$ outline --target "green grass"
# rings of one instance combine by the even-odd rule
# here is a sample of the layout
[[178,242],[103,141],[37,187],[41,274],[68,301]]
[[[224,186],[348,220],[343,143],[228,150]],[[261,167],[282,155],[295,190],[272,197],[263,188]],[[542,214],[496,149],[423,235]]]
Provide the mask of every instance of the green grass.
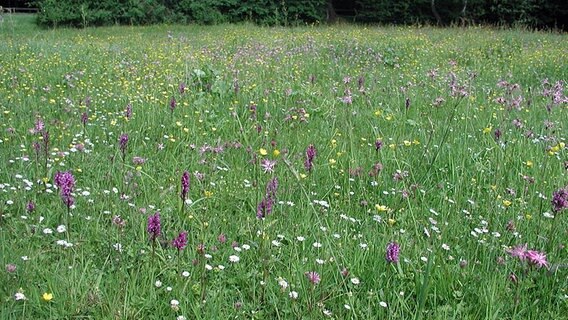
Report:
[[[324,26],[291,28],[263,28],[251,25],[122,27],[42,30],[33,25],[33,16],[5,15],[0,30],[0,266],[0,319],[163,319],[183,316],[189,319],[319,319],[328,316],[339,319],[567,319],[568,295],[567,209],[554,213],[551,202],[554,192],[568,185],[566,148],[568,112],[565,93],[558,89],[558,100],[543,96],[543,90],[568,81],[568,43],[566,35],[482,28],[454,29],[395,27]],[[68,210],[54,184],[56,172],[70,171],[74,177],[74,205]],[[528,249],[545,253],[549,265],[539,268],[512,256],[507,250],[526,243]],[[266,186],[275,177],[279,183],[270,215],[258,220],[257,207],[267,196]],[[148,216],[160,211],[162,235],[153,244],[147,231]],[[393,241],[400,244],[400,263],[386,262],[386,246]],[[192,174],[187,203],[181,204],[181,178],[184,170]],[[188,246],[179,252],[170,243],[183,230],[188,231]],[[307,146],[317,149],[311,171],[305,168]],[[311,284],[305,273],[315,270],[322,281]],[[128,134],[128,144],[121,150],[118,137]],[[274,171],[262,169],[267,160],[275,161]],[[54,295],[50,301],[43,299],[44,292]],[[46,127],[34,130],[39,119]],[[16,300],[18,291],[27,299]],[[133,115],[125,116],[129,104]]]

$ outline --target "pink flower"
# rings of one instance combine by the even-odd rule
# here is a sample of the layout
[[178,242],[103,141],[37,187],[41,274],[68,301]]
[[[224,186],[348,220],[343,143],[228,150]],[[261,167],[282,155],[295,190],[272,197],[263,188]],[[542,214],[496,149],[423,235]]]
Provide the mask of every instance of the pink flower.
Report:
[[548,266],[548,263],[546,259],[546,255],[542,252],[541,252],[534,250],[530,250],[526,251],[525,256],[528,261],[530,265],[534,265],[538,267],[539,268]]
[[310,272],[306,272],[305,275],[307,277],[308,281],[314,285],[317,285],[321,280],[320,276],[317,272],[313,271],[308,271]]
[[516,257],[520,259],[519,260],[523,261],[524,260],[528,257],[526,256],[527,250],[527,244],[523,244],[525,245],[519,245],[507,251],[512,257]]

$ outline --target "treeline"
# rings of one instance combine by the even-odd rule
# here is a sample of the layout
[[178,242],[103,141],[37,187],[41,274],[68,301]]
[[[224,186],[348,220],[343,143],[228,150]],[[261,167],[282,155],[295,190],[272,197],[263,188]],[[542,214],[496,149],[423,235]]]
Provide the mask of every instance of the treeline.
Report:
[[41,0],[33,2],[40,10],[37,18],[38,24],[45,26],[74,26],[78,27],[123,24],[142,25],[160,23],[184,23],[215,24],[248,21],[264,25],[287,25],[295,23],[305,23],[322,22],[326,20],[326,12],[327,0],[281,0],[277,1],[267,0],[125,0],[101,0],[97,1],[85,0]]
[[81,27],[120,24],[139,25],[161,23],[191,23],[208,24],[231,23],[247,21],[263,25],[290,25],[342,21],[361,23],[394,24],[470,25],[483,24],[506,26],[523,26],[542,29],[559,29],[568,30],[568,0],[368,0],[180,0],[39,0],[28,3],[40,9],[37,19],[39,25],[50,27],[59,26],[70,26]]
[[[414,24],[427,23],[437,25],[461,25],[484,24],[504,26],[523,26],[541,29],[562,29],[567,30],[568,12],[568,0],[402,0],[398,1],[390,0],[357,0],[354,10],[356,11],[353,17],[353,21],[369,23],[376,22],[388,24]],[[346,1],[338,1],[339,4]]]

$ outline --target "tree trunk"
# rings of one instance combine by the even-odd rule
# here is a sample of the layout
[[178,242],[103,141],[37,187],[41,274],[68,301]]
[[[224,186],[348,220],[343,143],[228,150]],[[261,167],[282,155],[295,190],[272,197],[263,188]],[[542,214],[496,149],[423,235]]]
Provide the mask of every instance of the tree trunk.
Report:
[[336,12],[335,11],[332,0],[328,0],[327,5],[327,22],[334,22],[336,21],[338,17]]
[[432,12],[437,21],[437,25],[441,25],[442,23],[441,17],[437,11],[435,3],[435,0],[431,0],[431,6]]

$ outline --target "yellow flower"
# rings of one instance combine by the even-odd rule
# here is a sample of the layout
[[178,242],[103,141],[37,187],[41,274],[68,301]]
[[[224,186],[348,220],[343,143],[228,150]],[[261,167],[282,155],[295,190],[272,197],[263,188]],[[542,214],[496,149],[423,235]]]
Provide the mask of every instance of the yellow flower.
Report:
[[306,174],[302,173],[300,174],[300,178],[304,179],[308,176]]
[[334,159],[329,159],[329,164],[332,165],[336,164],[336,160]]
[[507,207],[509,207],[512,203],[512,202],[508,200],[504,200],[502,201],[504,206]]
[[278,149],[274,149],[276,150],[273,150],[273,156],[276,157],[280,155],[280,151]]
[[411,145],[411,142],[407,140],[404,140],[403,142],[406,147],[407,145],[407,147]]
[[375,207],[377,211],[382,212],[388,211],[391,209],[384,205],[382,205],[376,204]]
[[42,299],[47,302],[48,302],[52,300],[53,299],[53,295],[54,294],[50,293],[45,292],[44,294],[43,292]]
[[260,148],[259,151],[260,155],[265,156],[268,154],[267,150],[263,148]]
[[529,160],[527,161],[526,162],[526,166],[528,167],[532,167],[533,166],[533,162]]
[[205,197],[209,198],[213,196],[213,192],[206,190],[204,192]]
[[492,127],[487,127],[485,128],[481,131],[485,134],[490,133],[492,129]]
[[393,226],[396,222],[396,220],[391,218],[390,217],[387,221],[390,226]]

